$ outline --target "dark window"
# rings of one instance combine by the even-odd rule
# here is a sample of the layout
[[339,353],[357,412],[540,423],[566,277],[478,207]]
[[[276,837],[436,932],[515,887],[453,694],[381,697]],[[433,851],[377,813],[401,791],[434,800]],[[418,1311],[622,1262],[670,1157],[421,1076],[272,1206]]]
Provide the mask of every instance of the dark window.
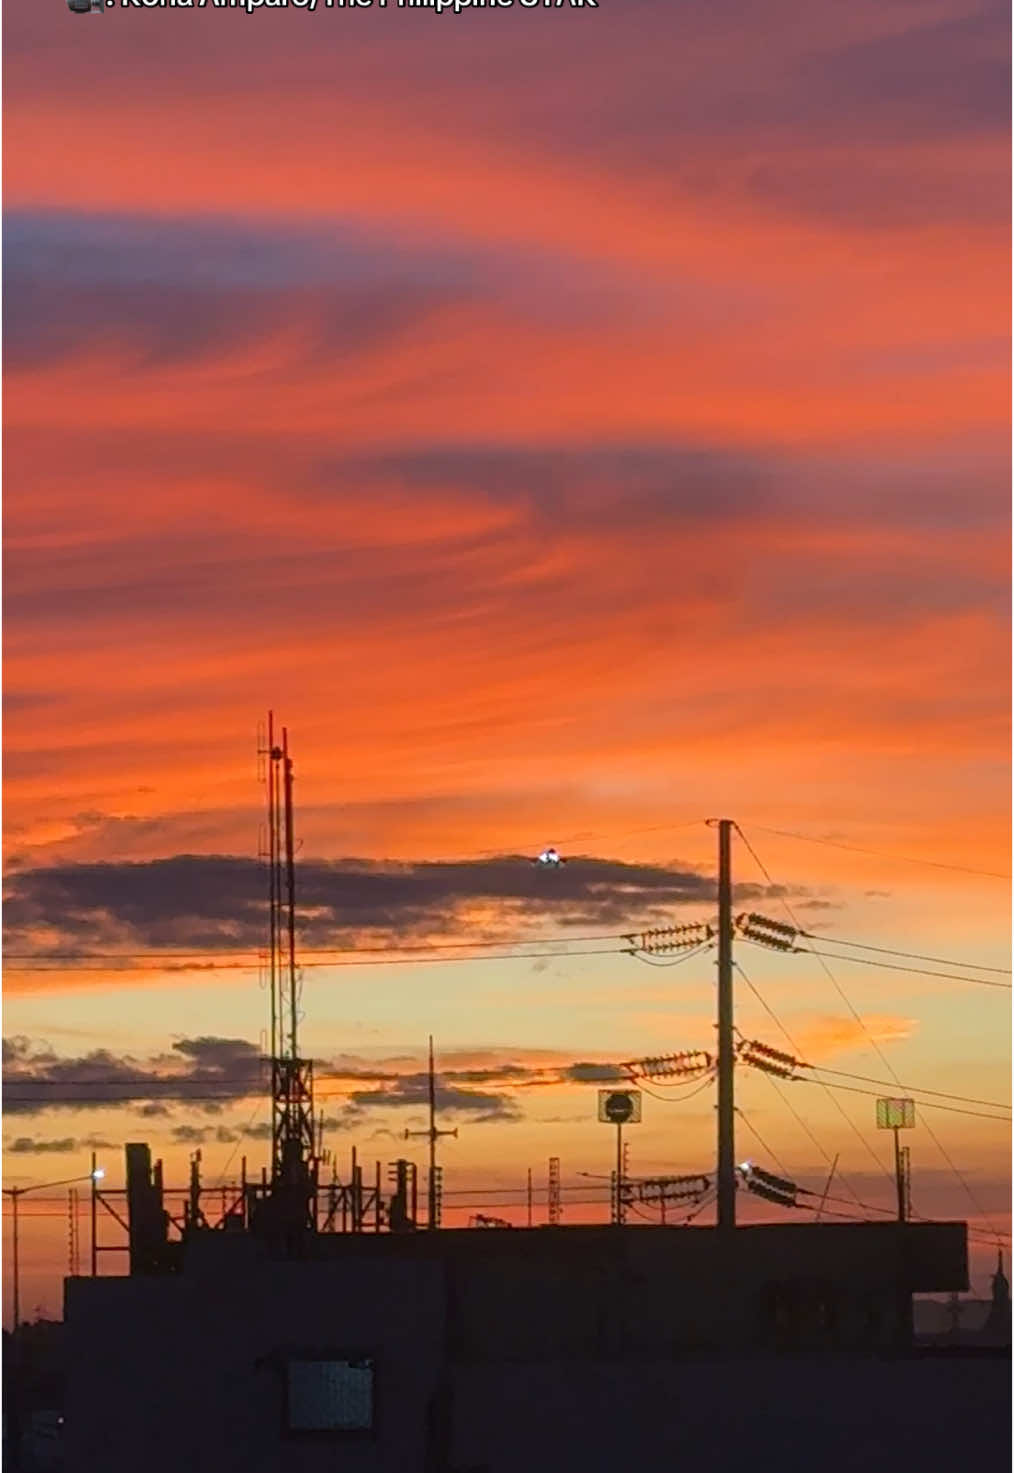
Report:
[[344,1358],[322,1355],[290,1355],[285,1368],[285,1428],[291,1434],[328,1435],[348,1433],[371,1433],[374,1428],[375,1410],[374,1361],[369,1358]]

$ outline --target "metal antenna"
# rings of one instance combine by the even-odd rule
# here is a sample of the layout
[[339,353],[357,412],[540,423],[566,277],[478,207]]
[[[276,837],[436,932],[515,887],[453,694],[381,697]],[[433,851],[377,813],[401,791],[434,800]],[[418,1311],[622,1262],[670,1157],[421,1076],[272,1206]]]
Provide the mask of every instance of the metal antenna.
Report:
[[318,1153],[314,1119],[312,1061],[301,1059],[298,1046],[299,982],[296,949],[296,907],[293,781],[293,762],[289,753],[287,728],[282,728],[280,745],[276,739],[273,712],[268,712],[266,745],[263,749],[267,793],[268,927],[268,979],[270,994],[270,1038],[272,1081],[272,1194],[276,1199],[275,1221],[284,1233],[315,1227]]
[[405,1130],[405,1139],[427,1136],[429,1143],[428,1215],[427,1225],[430,1230],[440,1226],[442,1195],[442,1173],[436,1162],[436,1148],[438,1138],[444,1136],[458,1137],[457,1128],[442,1130],[436,1127],[436,1082],[433,1039],[432,1034],[429,1039],[428,1089],[429,1121],[428,1130],[416,1132]]

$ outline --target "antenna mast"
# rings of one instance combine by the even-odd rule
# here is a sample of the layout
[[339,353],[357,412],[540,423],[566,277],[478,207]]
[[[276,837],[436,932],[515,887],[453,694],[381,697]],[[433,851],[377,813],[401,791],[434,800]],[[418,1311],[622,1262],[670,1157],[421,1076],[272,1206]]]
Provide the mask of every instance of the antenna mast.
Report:
[[414,1136],[425,1136],[429,1143],[428,1210],[427,1228],[437,1229],[441,1223],[442,1195],[442,1170],[437,1163],[437,1142],[440,1137],[449,1136],[457,1137],[458,1129],[438,1129],[436,1122],[436,1077],[433,1039],[432,1034],[429,1038],[428,1071],[428,1089],[429,1125],[427,1131],[404,1131],[406,1140]]
[[316,1226],[317,1159],[314,1123],[312,1061],[300,1058],[298,1043],[300,980],[296,957],[296,912],[294,851],[293,762],[289,753],[287,728],[282,727],[280,744],[276,742],[273,713],[267,715],[266,774],[268,819],[269,965],[272,1091],[272,1195],[276,1198],[280,1218],[289,1232]]

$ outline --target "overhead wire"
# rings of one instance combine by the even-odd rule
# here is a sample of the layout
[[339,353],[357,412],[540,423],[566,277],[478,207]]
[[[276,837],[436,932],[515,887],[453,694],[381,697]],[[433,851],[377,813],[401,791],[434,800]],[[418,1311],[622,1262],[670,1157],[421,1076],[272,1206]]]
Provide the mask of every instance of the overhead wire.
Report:
[[651,956],[640,949],[633,949],[628,952],[621,952],[617,954],[629,954],[635,959],[645,964],[660,967],[670,967],[677,966],[696,958],[710,950],[714,950],[714,943],[709,941],[698,946],[682,955],[667,960]]
[[[763,1073],[785,1107],[793,1116],[797,1123],[817,1150],[824,1160],[825,1164],[833,1165],[831,1156],[824,1148],[813,1132],[787,1096],[778,1086],[776,1080],[768,1073],[764,1071],[758,1071]],[[858,1194],[847,1177],[838,1168],[836,1174],[852,1195],[857,1204],[861,1204]]]
[[[885,1067],[898,1088],[903,1088],[893,1067],[867,1027],[863,1019],[821,955],[813,951],[822,968]],[[995,1232],[994,1227],[964,1175],[953,1161],[929,1123],[924,1121],[924,1128],[962,1186],[972,1204],[991,1232]],[[782,890],[778,887],[745,834],[737,823],[737,831],[757,865],[788,915],[795,929],[802,934],[803,930]]]
[[885,947],[870,943],[810,932],[802,932],[809,939],[840,946],[844,946],[912,959],[928,961],[941,965],[963,967],[1005,975],[1011,975],[1011,969],[924,954],[906,951],[899,948]]
[[[376,947],[340,949],[310,948],[303,954],[345,958],[349,959],[305,963],[309,966],[372,965],[396,965],[417,963],[432,964],[444,961],[501,960],[521,960],[578,957],[589,955],[621,955],[634,954],[640,960],[647,964],[668,966],[679,965],[698,956],[704,951],[711,949],[710,943],[694,949],[689,954],[667,961],[654,960],[625,949],[608,948],[601,951],[553,951],[548,953],[525,950],[517,950],[504,956],[476,956],[456,957],[444,956],[442,953],[453,948],[473,950],[479,947],[515,946],[519,948],[539,945],[566,946],[576,943],[605,941],[610,940],[626,940],[631,933],[625,932],[607,936],[532,938],[528,941],[515,943],[494,941],[470,942],[453,942],[421,945],[407,944],[401,947]],[[836,938],[826,938],[836,945],[852,946],[884,953],[942,962],[944,959],[928,957],[923,958],[918,953],[909,953],[890,948],[881,948],[859,942],[844,941]],[[895,1073],[866,1029],[860,1016],[852,1006],[844,991],[837,983],[829,968],[824,969],[854,1016],[862,1027],[890,1073]],[[174,1099],[178,1098],[180,1103],[205,1099],[219,1101],[230,1098],[229,1094],[223,1095],[220,1091],[209,1095],[203,1095],[187,1092],[178,1096],[168,1096]],[[750,842],[738,824],[737,829],[754,859],[770,884],[775,884]],[[739,967],[741,974],[794,1048],[796,1047],[793,1041],[772,1011]],[[928,1132],[955,1173],[962,1182],[977,1207],[974,1196],[940,1143],[927,1125]],[[143,954],[150,958],[161,956],[183,958],[208,957],[208,953],[188,953],[180,951]],[[53,959],[66,963],[71,960],[84,959],[99,959],[104,953],[82,953],[71,959],[66,953],[51,954]],[[925,975],[953,976],[953,980],[970,981],[978,981],[987,985],[1009,988],[1009,984],[985,982],[982,978],[961,977],[954,974],[947,974],[926,972]],[[252,968],[259,964],[259,959],[248,963],[230,962],[211,962],[211,969],[236,966],[243,969]],[[153,1090],[171,1089],[176,1081],[150,1081],[142,1081],[146,1086],[146,1094]],[[801,929],[788,903],[783,898],[783,904],[800,934],[809,940],[819,940],[823,939]],[[827,954],[833,960],[849,960],[868,965],[879,965],[887,967],[891,964],[873,962],[863,958]],[[80,1100],[78,1096],[61,1097],[50,1093],[46,1098],[52,1102],[73,1103],[90,1103],[86,1100]],[[22,1079],[13,1081],[15,1089],[18,1085],[34,1085],[45,1089],[51,1081]],[[75,1082],[70,1080],[65,1080],[58,1083],[76,1083],[78,1087],[98,1086],[100,1081],[92,1080]],[[700,1082],[690,1095],[683,1095],[683,1099],[691,1098],[711,1082],[710,1077]],[[349,1091],[319,1092],[320,1098],[332,1098],[344,1096]],[[363,951],[382,952],[383,956],[381,960],[364,959],[362,955]],[[129,960],[129,954],[108,953],[109,960],[119,961]],[[108,1084],[113,1087],[127,1087],[128,1081],[111,1079]],[[19,970],[65,970],[67,966],[45,967],[37,967]],[[847,1088],[847,1086],[830,1086],[823,1080],[814,1079],[810,1082],[819,1083],[827,1090],[834,1088]],[[970,1101],[970,1103],[981,1103],[991,1108],[1006,1108],[991,1101]],[[657,825],[658,832],[668,828],[690,827],[690,823],[683,825]],[[161,970],[160,968],[138,967],[134,964],[122,970]],[[672,1100],[674,1096],[654,1095],[651,1089],[645,1091],[662,1100]],[[858,1135],[858,1129],[846,1114],[842,1111],[843,1116]],[[811,947],[807,947],[817,958],[822,958],[824,954]],[[416,953],[425,951],[427,955],[400,955],[407,950]],[[973,963],[949,963],[945,964],[972,967],[978,965]],[[860,1139],[876,1160],[875,1155],[860,1133]],[[980,967],[977,969],[1000,972],[1006,969]],[[920,971],[916,968],[891,967],[895,970]],[[15,1097],[12,1103],[21,1104],[30,1102]],[[976,1115],[976,1118],[995,1119],[1000,1117]],[[910,1088],[902,1085],[894,1076],[897,1088]],[[34,953],[29,959],[35,959],[46,954]],[[107,1103],[124,1103],[123,1097]],[[955,1111],[954,1113],[977,1114],[971,1111]],[[925,1093],[938,1094],[944,1097],[943,1092],[925,1091]],[[929,1107],[946,1109],[951,1107],[941,1105]],[[223,1086],[234,1081],[222,1079]],[[819,1144],[814,1139],[814,1144],[825,1154]],[[13,953],[15,958],[26,954]],[[961,1099],[960,1095],[945,1097]],[[251,1084],[264,1082],[250,1080]],[[854,1092],[870,1093],[872,1092],[855,1090]],[[845,1076],[861,1078],[866,1076]],[[678,1089],[678,1083],[671,1086]],[[842,1071],[823,1071],[832,1073]],[[771,832],[781,832],[774,830],[767,830]],[[791,837],[807,837],[795,835]],[[692,1083],[697,1081],[686,1081]]]
[[[1002,1102],[964,1096],[903,1083],[900,1087],[913,1094],[924,1094],[950,1100],[954,1100],[967,1104],[975,1104],[993,1108],[1010,1110],[1010,1106]],[[878,1085],[885,1088],[894,1087],[872,1077],[834,1069],[824,1065],[807,1066],[807,1068],[844,1078],[857,1080]]]
[[759,1143],[767,1158],[771,1159],[779,1168],[788,1179],[792,1174],[771,1147],[767,1144],[741,1107],[737,1105],[735,1109],[736,1113],[743,1121]]
[[[442,942],[372,944],[364,946],[299,947],[299,955],[353,957],[366,953],[397,954],[494,947],[513,947],[624,940],[631,932],[575,936],[540,936],[525,938],[462,940]],[[209,959],[219,955],[253,958],[252,965],[264,960],[264,948],[258,945],[222,949],[164,948],[150,949],[142,946],[129,950],[112,951],[82,950],[78,951],[60,950],[47,952],[5,951],[4,957],[24,960],[129,960],[136,956],[176,959]]]
[[[914,1101],[923,1109],[929,1108],[979,1119],[1010,1125],[1011,1121],[1009,1117],[987,1114],[952,1105],[925,1100]],[[837,1083],[826,1086],[830,1089],[862,1094],[874,1098],[881,1097],[878,1090],[864,1088],[860,1086]],[[819,1080],[810,1078],[805,1075],[798,1075],[798,1079],[805,1083],[824,1083]]]
[[647,1086],[643,1080],[638,1078],[636,1087],[642,1090],[651,1097],[666,1103],[674,1103],[683,1104],[694,1098],[713,1083],[717,1072],[713,1069],[708,1072],[707,1077],[700,1081],[690,1080],[682,1083],[697,1083],[697,1087],[688,1094],[677,1097],[657,1093]]
[[712,1187],[704,1196],[701,1201],[682,1220],[678,1225],[686,1226],[707,1207],[713,1204],[717,1197],[717,1187]]
[[889,853],[866,847],[775,828],[771,828],[760,824],[752,824],[757,830],[779,836],[848,851],[862,853],[899,862],[904,862],[1006,881],[1010,881],[1011,876],[1005,873],[988,871],[941,861]]
[[[621,956],[631,954],[627,948],[594,948],[568,951],[509,952],[502,955],[452,956],[434,955],[391,956],[302,962],[303,969],[412,965],[432,965],[502,961],[558,960],[599,955]],[[148,972],[226,971],[230,970],[251,971],[258,969],[262,963],[258,960],[246,962],[195,960],[187,962],[158,965],[147,962],[132,963],[118,968],[109,963],[99,965],[72,963],[65,967],[47,961],[44,965],[22,964],[7,969],[19,974],[51,972],[108,972],[117,970],[129,974]]]
[[224,1185],[228,1170],[244,1138],[248,1138],[256,1120],[263,1110],[266,1101],[262,1097],[256,1103],[245,1124],[241,1127],[227,1159],[218,1177],[211,1190],[220,1190]]
[[[635,946],[550,950],[504,950],[503,954],[443,955],[451,945],[461,949],[482,946],[520,947],[539,945],[566,948],[579,938],[559,937],[539,942],[449,943],[447,948],[437,946],[414,949],[427,955],[402,955],[403,948],[364,948],[363,951],[383,952],[382,956],[363,957],[362,952],[338,951],[327,955],[336,959],[300,961],[300,969],[371,966],[430,965],[501,961],[556,960],[601,955],[620,957],[629,956],[650,966],[678,966],[713,948],[713,943],[707,943],[682,956],[667,961],[651,957]],[[17,965],[9,965],[8,970],[17,974],[44,972],[120,972],[130,974],[145,972],[225,971],[229,970],[252,971],[263,964],[260,958],[245,960],[220,959],[213,953],[164,953],[165,964],[151,960],[158,954],[143,952],[144,960],[133,960],[131,954],[116,954],[103,961],[95,954],[47,957],[40,965],[34,956]],[[627,932],[611,937],[596,937],[587,939],[626,941],[633,933]],[[235,953],[222,952],[220,958],[231,958]],[[301,956],[315,954],[301,951]],[[7,953],[8,964],[13,954]]]
[[[925,968],[909,966],[839,953],[829,953],[809,946],[795,950],[804,950],[817,957],[872,967],[882,970],[888,970],[954,981],[1010,991],[1013,984],[982,977],[975,977],[958,973],[936,971]],[[809,937],[809,933],[800,932],[801,935]]]
[[[865,1151],[888,1181],[893,1183],[893,1177],[889,1169],[879,1157],[863,1133],[831,1092],[830,1087],[825,1085],[825,1091],[829,1099],[859,1141]],[[778,1016],[763,997],[737,960],[735,964],[737,971],[799,1057],[801,1050]],[[846,1181],[846,1177],[840,1173],[842,1181]]]

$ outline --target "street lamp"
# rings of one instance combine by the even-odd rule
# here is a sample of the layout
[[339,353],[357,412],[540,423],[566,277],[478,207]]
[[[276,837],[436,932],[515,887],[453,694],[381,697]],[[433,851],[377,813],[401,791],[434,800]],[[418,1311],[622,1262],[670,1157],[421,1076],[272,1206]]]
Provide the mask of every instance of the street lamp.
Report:
[[18,1204],[21,1197],[35,1191],[88,1181],[94,1183],[102,1179],[104,1175],[103,1169],[96,1166],[90,1172],[67,1179],[63,1179],[21,1187],[6,1187],[2,1189],[4,1195],[11,1199],[12,1211],[12,1233],[13,1328],[16,1332],[20,1324],[20,1288],[19,1269]]

